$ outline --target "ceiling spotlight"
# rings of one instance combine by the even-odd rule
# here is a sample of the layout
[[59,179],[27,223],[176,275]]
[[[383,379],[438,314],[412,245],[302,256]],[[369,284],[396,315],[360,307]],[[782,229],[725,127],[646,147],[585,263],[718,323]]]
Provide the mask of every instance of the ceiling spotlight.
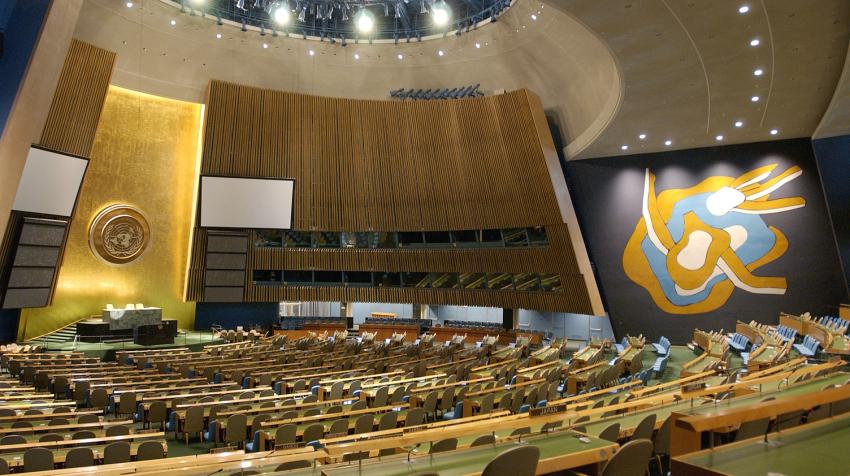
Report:
[[288,8],[284,6],[281,6],[274,10],[273,18],[275,22],[279,25],[285,25],[289,22],[290,18],[290,12]]
[[763,75],[764,71],[760,68],[753,70],[754,77],[755,76],[759,76]]
[[204,4],[205,2],[205,0],[191,0],[191,4],[195,6],[200,6]]
[[760,40],[757,38],[755,38],[750,41],[750,46],[755,47],[760,45]]
[[623,151],[628,150],[629,146],[627,145],[622,145],[621,147],[621,151],[622,149]]
[[715,137],[716,141],[722,141],[724,138],[724,136],[722,135],[718,135]]
[[439,50],[437,54],[442,57],[443,55],[444,57],[444,52],[443,50]]
[[644,133],[640,133],[642,134],[638,134],[640,135],[638,136],[640,140],[645,140],[647,136],[648,135]]
[[374,25],[374,21],[371,15],[364,9],[357,16],[356,22],[358,30],[363,33],[367,33],[371,31]]
[[176,25],[176,21],[172,19],[171,21],[170,19],[170,24],[171,26],[175,26]]
[[747,5],[741,5],[743,6],[739,7],[738,12],[741,14],[745,14],[749,12],[750,11],[750,7]]
[[262,48],[266,49],[268,48],[268,44],[267,43],[263,43],[262,46]]
[[134,2],[129,1],[125,3],[127,8],[132,8],[134,4],[132,3]]
[[312,49],[308,51],[309,56],[314,56],[315,54],[314,49],[313,51]]
[[778,135],[779,132],[778,129],[772,129],[769,131],[770,135]]
[[355,53],[354,55],[354,59],[359,61],[360,57],[359,53]]
[[221,39],[222,37],[221,33],[217,33],[216,36],[217,39]]
[[735,122],[734,125],[737,128],[741,128],[743,125],[744,124],[743,121],[739,120]]
[[449,21],[450,17],[450,11],[448,5],[444,2],[440,2],[439,4],[435,4],[432,8],[432,18],[435,25],[440,26],[446,25]]
[[481,47],[480,43],[475,43],[475,47],[476,49],[480,49]]
[[397,58],[398,60],[402,60],[404,56],[403,55],[399,53],[398,55],[397,53]]
[[751,102],[758,102],[760,99],[760,97],[756,95],[751,97]]
[[537,15],[535,14],[531,14],[531,16],[530,16],[532,20],[536,21],[537,19]]
[[672,141],[672,140],[667,139],[664,143],[665,146],[671,146],[673,142]]

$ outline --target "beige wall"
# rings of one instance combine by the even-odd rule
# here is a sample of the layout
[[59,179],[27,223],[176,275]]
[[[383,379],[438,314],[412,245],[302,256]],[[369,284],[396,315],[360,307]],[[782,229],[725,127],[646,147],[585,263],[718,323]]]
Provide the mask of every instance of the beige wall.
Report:
[[[164,317],[178,319],[180,328],[191,327],[194,317],[194,303],[186,303],[182,300],[193,212],[198,160],[198,144],[202,121],[202,105],[156,97],[111,86],[109,90],[97,133],[90,163],[70,229],[64,259],[52,305],[46,308],[22,310],[19,332],[21,338],[32,338],[97,313],[109,302],[121,307],[128,303],[141,303],[164,308]],[[90,223],[100,210],[115,203],[137,206],[147,217],[151,231],[150,242],[143,256],[130,264],[119,266],[108,264],[94,256],[89,248],[88,235]]]

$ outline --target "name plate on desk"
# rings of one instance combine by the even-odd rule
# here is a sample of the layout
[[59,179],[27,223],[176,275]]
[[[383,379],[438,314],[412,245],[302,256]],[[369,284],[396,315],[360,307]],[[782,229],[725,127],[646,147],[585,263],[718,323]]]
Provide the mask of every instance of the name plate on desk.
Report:
[[538,408],[533,408],[529,410],[529,417],[543,416],[558,413],[566,412],[567,408],[567,404],[562,404],[558,405],[550,406]]
[[110,330],[125,330],[134,329],[143,325],[159,325],[162,321],[162,308],[144,308],[142,309],[126,309],[102,310],[102,320],[110,325]]
[[692,383],[681,386],[681,392],[684,394],[700,391],[706,388],[706,382],[695,382],[697,383]]

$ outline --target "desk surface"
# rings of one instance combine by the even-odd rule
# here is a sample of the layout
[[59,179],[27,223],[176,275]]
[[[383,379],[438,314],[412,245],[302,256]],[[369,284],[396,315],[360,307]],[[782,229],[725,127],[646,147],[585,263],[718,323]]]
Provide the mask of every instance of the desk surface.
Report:
[[761,476],[773,473],[787,476],[817,474],[822,476],[835,475],[847,475],[850,471],[846,458],[841,455],[842,449],[850,448],[850,414],[806,425],[778,433],[770,433],[767,444],[763,443],[763,436],[719,447],[713,450],[705,450],[674,458],[672,464],[673,474],[686,474],[698,471],[702,474]]
[[[507,441],[494,445],[489,445],[431,455],[424,454],[414,457],[412,462],[408,464],[406,455],[389,458],[382,458],[381,462],[364,461],[362,467],[363,473],[372,476],[382,476],[411,475],[434,471],[442,476],[464,475],[480,473],[489,462],[500,453],[518,445],[517,441]],[[617,444],[591,437],[589,443],[583,443],[576,438],[576,433],[569,431],[548,434],[523,439],[523,443],[537,446],[541,451],[538,473],[542,470],[547,460],[561,460],[553,466],[563,469],[574,468],[578,459],[585,461],[587,457],[596,462],[607,460],[617,447]],[[347,465],[335,468],[327,467],[321,472],[326,476],[361,475],[357,465]],[[582,458],[570,459],[569,455],[577,455],[586,452]],[[423,446],[419,452],[427,453],[427,447]]]

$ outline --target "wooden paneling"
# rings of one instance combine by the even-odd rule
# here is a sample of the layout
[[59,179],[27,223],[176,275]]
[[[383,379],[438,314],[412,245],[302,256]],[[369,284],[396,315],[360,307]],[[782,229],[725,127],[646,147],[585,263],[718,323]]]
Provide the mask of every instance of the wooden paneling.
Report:
[[55,150],[89,158],[93,146],[97,127],[105,100],[109,85],[116,54],[75,39],[70,44],[40,140],[40,145]]
[[[321,97],[267,90],[215,81],[209,85],[201,174],[295,179],[294,229],[326,231],[438,231],[535,226],[546,225],[550,246],[536,248],[458,249],[249,249],[247,301],[277,301],[281,300],[399,302],[476,305],[590,313],[592,309],[585,283],[578,269],[567,226],[563,223],[535,123],[532,94],[524,90],[484,98],[438,101],[372,101]],[[250,274],[253,269],[424,272],[559,273],[564,291],[558,293],[476,290],[342,287],[253,286]],[[196,229],[187,293],[188,299],[203,300],[205,230]]]

